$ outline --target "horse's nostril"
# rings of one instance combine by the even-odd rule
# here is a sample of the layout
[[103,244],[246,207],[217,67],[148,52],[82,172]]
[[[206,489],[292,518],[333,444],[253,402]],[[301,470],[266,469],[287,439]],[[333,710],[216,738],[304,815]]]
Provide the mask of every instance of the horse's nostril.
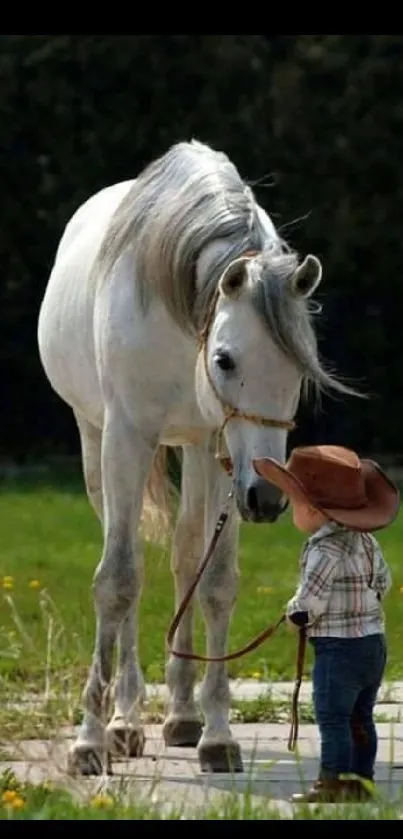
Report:
[[282,505],[283,497],[281,491],[275,486],[263,480],[258,480],[249,486],[245,495],[246,511],[247,518],[251,521],[260,522],[272,522],[276,520],[282,511]]
[[257,514],[259,505],[258,502],[258,494],[256,488],[253,486],[248,489],[247,496],[247,505],[250,511]]

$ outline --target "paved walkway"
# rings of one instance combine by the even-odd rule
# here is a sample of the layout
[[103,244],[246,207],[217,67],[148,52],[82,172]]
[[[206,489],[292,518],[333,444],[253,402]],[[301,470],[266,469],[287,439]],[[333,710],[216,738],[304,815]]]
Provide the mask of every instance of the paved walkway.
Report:
[[[181,807],[186,818],[197,812],[196,818],[202,818],[202,807],[225,795],[248,792],[257,801],[271,801],[285,811],[292,812],[287,802],[291,794],[301,788],[301,783],[310,784],[316,777],[319,746],[317,728],[313,725],[300,725],[299,758],[287,751],[289,724],[233,724],[232,729],[235,737],[240,741],[244,759],[244,772],[238,775],[204,774],[200,772],[195,749],[166,748],[161,737],[161,725],[146,726],[147,743],[144,758],[114,763],[114,777],[106,782],[111,787],[124,784],[136,800],[153,798],[162,807]],[[74,781],[65,777],[66,752],[75,734],[74,729],[65,728],[54,742],[33,740],[7,746],[0,765],[0,770],[10,766],[19,777],[36,782],[46,778],[66,784],[79,795],[96,792],[106,780],[96,779]],[[381,793],[388,799],[396,799],[403,784],[403,723],[383,723],[378,723],[379,745],[377,779]],[[283,699],[290,696],[292,683],[270,685],[249,681],[233,684],[232,693],[238,699],[252,699],[269,690],[274,699]],[[403,681],[383,688],[379,709],[403,707]],[[301,693],[301,702],[310,700],[311,685],[304,682]],[[162,687],[149,686],[149,694],[163,696],[165,691]]]

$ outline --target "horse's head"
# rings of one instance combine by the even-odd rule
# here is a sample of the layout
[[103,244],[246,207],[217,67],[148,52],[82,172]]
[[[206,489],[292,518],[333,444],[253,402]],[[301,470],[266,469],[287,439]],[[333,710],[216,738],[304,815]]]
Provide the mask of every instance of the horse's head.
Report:
[[221,276],[202,331],[196,371],[196,391],[200,410],[211,426],[221,429],[232,464],[237,505],[243,519],[256,522],[274,522],[285,508],[286,501],[279,490],[259,477],[253,469],[252,459],[270,456],[285,462],[287,433],[293,426],[303,380],[308,378],[318,384],[334,382],[321,366],[318,357],[315,337],[310,322],[307,300],[321,281],[321,264],[317,258],[310,255],[299,265],[295,254],[269,253],[239,258],[231,263]]

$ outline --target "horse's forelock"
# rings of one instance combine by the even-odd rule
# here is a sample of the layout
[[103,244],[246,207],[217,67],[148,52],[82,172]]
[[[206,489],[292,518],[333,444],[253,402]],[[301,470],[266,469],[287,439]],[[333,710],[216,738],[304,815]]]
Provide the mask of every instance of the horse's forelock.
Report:
[[252,279],[251,301],[258,314],[262,317],[271,337],[277,346],[301,371],[303,378],[303,393],[308,393],[309,386],[313,386],[317,396],[323,391],[337,391],[348,394],[355,394],[354,390],[341,382],[328,370],[322,362],[319,355],[316,336],[313,328],[312,317],[315,310],[310,301],[294,293],[290,281],[298,265],[298,255],[279,240],[263,251],[260,257],[252,263],[250,268]]

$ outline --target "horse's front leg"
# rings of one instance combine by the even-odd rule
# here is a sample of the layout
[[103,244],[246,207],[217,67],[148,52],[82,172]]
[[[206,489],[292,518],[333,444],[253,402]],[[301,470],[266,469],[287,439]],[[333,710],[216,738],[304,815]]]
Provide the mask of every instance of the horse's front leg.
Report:
[[[205,445],[190,447],[184,447],[183,452],[180,505],[172,547],[171,566],[175,583],[175,609],[177,610],[192,582],[203,553],[205,479],[204,478],[205,458]],[[170,656],[166,669],[166,678],[169,691],[168,712],[163,728],[163,735],[167,746],[196,746],[200,738],[202,729],[201,719],[194,702],[194,686],[196,674],[196,664],[192,661]],[[189,653],[193,652],[193,600],[191,600],[177,629],[173,643],[174,649]]]
[[[78,736],[69,753],[69,771],[73,774],[100,774],[105,766],[110,771],[110,744],[106,738],[105,719],[108,708],[114,649],[118,634],[131,609],[133,613],[141,591],[142,577],[141,555],[135,551],[135,539],[141,514],[144,486],[152,461],[153,449],[135,429],[127,424],[119,412],[109,412],[106,417],[102,442],[102,461],[104,544],[102,559],[95,572],[93,586],[96,617],[96,640],[88,681],[83,695],[84,717]],[[130,707],[124,707],[124,724],[129,737],[130,751],[141,755],[144,743],[144,735],[137,713],[133,695]],[[124,727],[120,722],[120,740]]]
[[[142,757],[144,742],[144,735],[139,726],[138,711],[146,696],[145,684],[139,663],[137,638],[138,634],[137,608],[140,591],[139,588],[134,599],[133,606],[125,616],[120,626],[118,638],[117,671],[114,686],[114,710],[112,718],[107,727],[107,741],[108,751],[112,756],[125,757]],[[136,555],[139,571],[143,565],[141,549],[137,548]]]
[[[238,515],[234,503],[213,555],[199,584],[199,598],[205,621],[207,641],[206,648],[208,656],[217,657],[226,654],[227,650],[230,619],[236,597],[238,572],[237,565],[238,525]],[[205,720],[205,727],[198,748],[199,761],[203,771],[215,772],[242,771],[243,767],[239,744],[233,739],[229,724],[230,694],[227,667],[226,663],[208,663],[201,688],[200,701]],[[206,468],[206,524],[205,528],[206,546],[210,540],[222,508],[227,499],[231,483],[212,454],[208,454]]]

